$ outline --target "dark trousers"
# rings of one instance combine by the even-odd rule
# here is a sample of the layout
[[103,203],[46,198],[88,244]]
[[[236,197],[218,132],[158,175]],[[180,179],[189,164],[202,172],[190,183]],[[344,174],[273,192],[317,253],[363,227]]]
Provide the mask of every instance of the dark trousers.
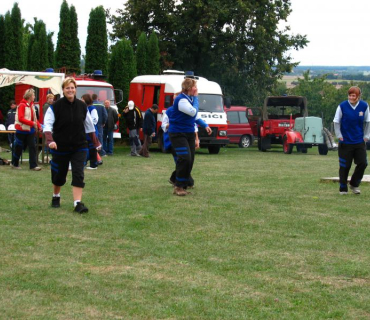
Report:
[[29,165],[30,169],[35,168],[37,165],[36,145],[35,140],[35,135],[33,134],[24,134],[16,133],[15,138],[15,145],[13,151],[14,149],[12,160],[12,164],[17,167],[19,166],[19,161],[22,154],[23,150],[25,150],[25,147],[28,147],[29,153]]
[[149,157],[149,146],[150,146],[152,141],[152,137],[149,135],[144,134],[144,141],[141,149],[138,154],[144,157]]
[[84,167],[86,163],[86,157],[87,149],[83,149],[73,152],[68,152],[64,153],[53,150],[51,150],[52,155],[51,166],[51,175],[52,183],[57,186],[64,186],[68,172],[69,162],[71,162],[72,172],[72,181],[71,185],[76,187],[83,188],[85,187],[84,178]]
[[[172,173],[169,180],[174,184],[176,184],[176,168]],[[191,175],[190,174],[189,180],[187,186],[189,187],[193,187],[194,185],[194,181]],[[172,147],[171,150],[176,166],[176,164],[177,158],[176,153]],[[194,160],[193,158],[193,162],[194,164]],[[193,168],[193,163],[192,166]]]
[[353,161],[356,165],[356,167],[350,181],[350,185],[357,188],[360,184],[367,166],[367,162],[366,143],[364,142],[359,144],[349,144],[339,143],[338,151],[339,161],[339,172],[340,184],[341,188],[345,188],[347,186],[347,182],[350,169]]
[[191,173],[194,161],[195,149],[195,133],[194,132],[190,133],[168,133],[171,141],[172,147],[175,153],[176,161],[176,186],[179,187],[186,188],[190,183]]
[[89,150],[87,160],[90,160],[90,167],[95,168],[98,166],[97,155],[97,149],[93,146],[89,146]]

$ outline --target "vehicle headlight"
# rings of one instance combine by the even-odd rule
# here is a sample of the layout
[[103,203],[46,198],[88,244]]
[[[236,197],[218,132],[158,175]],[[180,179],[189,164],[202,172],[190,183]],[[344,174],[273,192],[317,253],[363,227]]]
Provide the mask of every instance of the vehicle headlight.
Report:
[[219,136],[227,136],[227,131],[221,130],[223,131],[219,131]]

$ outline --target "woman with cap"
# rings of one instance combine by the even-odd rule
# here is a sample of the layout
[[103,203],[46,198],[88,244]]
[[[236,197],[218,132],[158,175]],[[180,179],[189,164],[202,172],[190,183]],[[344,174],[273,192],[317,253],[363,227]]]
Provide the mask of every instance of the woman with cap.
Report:
[[356,167],[350,181],[349,187],[354,194],[361,194],[359,186],[363,177],[367,164],[366,143],[370,136],[370,128],[369,124],[370,120],[369,107],[367,103],[360,99],[361,95],[360,87],[354,86],[348,90],[348,100],[341,102],[337,108],[333,122],[334,122],[335,133],[339,141],[338,153],[339,157],[339,171],[340,187],[339,191],[341,195],[348,194],[348,189],[347,182],[350,169],[354,160]]

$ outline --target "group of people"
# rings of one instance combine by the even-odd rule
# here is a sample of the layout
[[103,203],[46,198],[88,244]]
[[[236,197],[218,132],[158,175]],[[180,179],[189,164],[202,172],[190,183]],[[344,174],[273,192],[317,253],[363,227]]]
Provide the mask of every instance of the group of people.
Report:
[[[69,165],[71,163],[74,205],[75,211],[80,213],[87,212],[88,208],[81,202],[84,184],[84,168],[88,153],[90,160],[90,167],[95,168],[99,165],[98,152],[104,155],[113,155],[113,131],[118,118],[117,112],[110,105],[110,101],[106,100],[103,107],[99,102],[96,95],[85,94],[80,99],[76,99],[76,81],[72,78],[66,78],[62,86],[64,97],[56,101],[48,100],[44,110],[44,121],[43,130],[46,140],[46,144],[52,154],[51,167],[51,178],[53,186],[52,207],[60,207],[61,187],[65,184]],[[191,175],[194,162],[195,149],[200,146],[197,131],[198,125],[203,126],[210,135],[213,131],[198,115],[198,92],[196,79],[186,78],[182,84],[182,90],[174,96],[173,106],[167,109],[163,117],[162,128],[165,135],[164,139],[166,147],[171,147],[176,167],[168,181],[174,186],[174,194],[184,196],[190,193],[188,189],[194,187],[194,180]],[[336,135],[339,140],[338,153],[339,157],[340,195],[348,194],[348,176],[353,160],[357,166],[350,180],[349,187],[354,194],[361,194],[359,187],[367,166],[366,143],[370,137],[370,116],[368,104],[360,99],[362,91],[357,87],[351,87],[348,92],[348,100],[342,102],[338,107],[333,121]],[[15,101],[11,101],[11,109],[8,114],[8,118],[14,117],[16,131],[12,167],[19,169],[19,159],[26,144],[29,148],[30,160],[30,169],[37,171],[42,169],[37,166],[34,134],[38,131],[42,131],[42,127],[37,118],[33,102],[36,94],[32,88],[25,92],[23,99],[16,109]],[[132,100],[122,112],[129,132],[130,156],[149,157],[149,146],[156,133],[156,117],[158,106],[154,105],[146,111],[144,117]],[[144,135],[144,142],[141,146],[139,135],[140,130]]]

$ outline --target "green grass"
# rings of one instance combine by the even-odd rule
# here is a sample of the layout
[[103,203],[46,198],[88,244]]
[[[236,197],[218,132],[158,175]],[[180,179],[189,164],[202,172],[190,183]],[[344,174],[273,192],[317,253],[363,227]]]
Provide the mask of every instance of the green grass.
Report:
[[338,175],[337,152],[329,152],[328,156],[319,156],[316,147],[305,154],[284,155],[280,146],[267,153],[258,152],[255,147],[245,150],[234,147],[222,148],[219,155],[209,155],[204,149],[197,153],[193,171],[196,187],[188,197],[175,197],[167,180],[174,166],[171,155],[152,152],[150,159],[130,157],[128,147],[116,147],[114,157],[103,157],[104,163],[98,170],[85,172],[86,185],[83,200],[90,210],[87,215],[74,214],[70,178],[62,191],[61,209],[50,208],[51,196],[50,168],[45,165],[41,172],[28,171],[28,163],[22,163],[23,170],[16,171],[4,166],[0,167],[0,293],[0,318],[5,319],[370,319],[370,226],[369,185],[362,184],[362,195],[339,196],[337,183],[320,183],[321,177]]

